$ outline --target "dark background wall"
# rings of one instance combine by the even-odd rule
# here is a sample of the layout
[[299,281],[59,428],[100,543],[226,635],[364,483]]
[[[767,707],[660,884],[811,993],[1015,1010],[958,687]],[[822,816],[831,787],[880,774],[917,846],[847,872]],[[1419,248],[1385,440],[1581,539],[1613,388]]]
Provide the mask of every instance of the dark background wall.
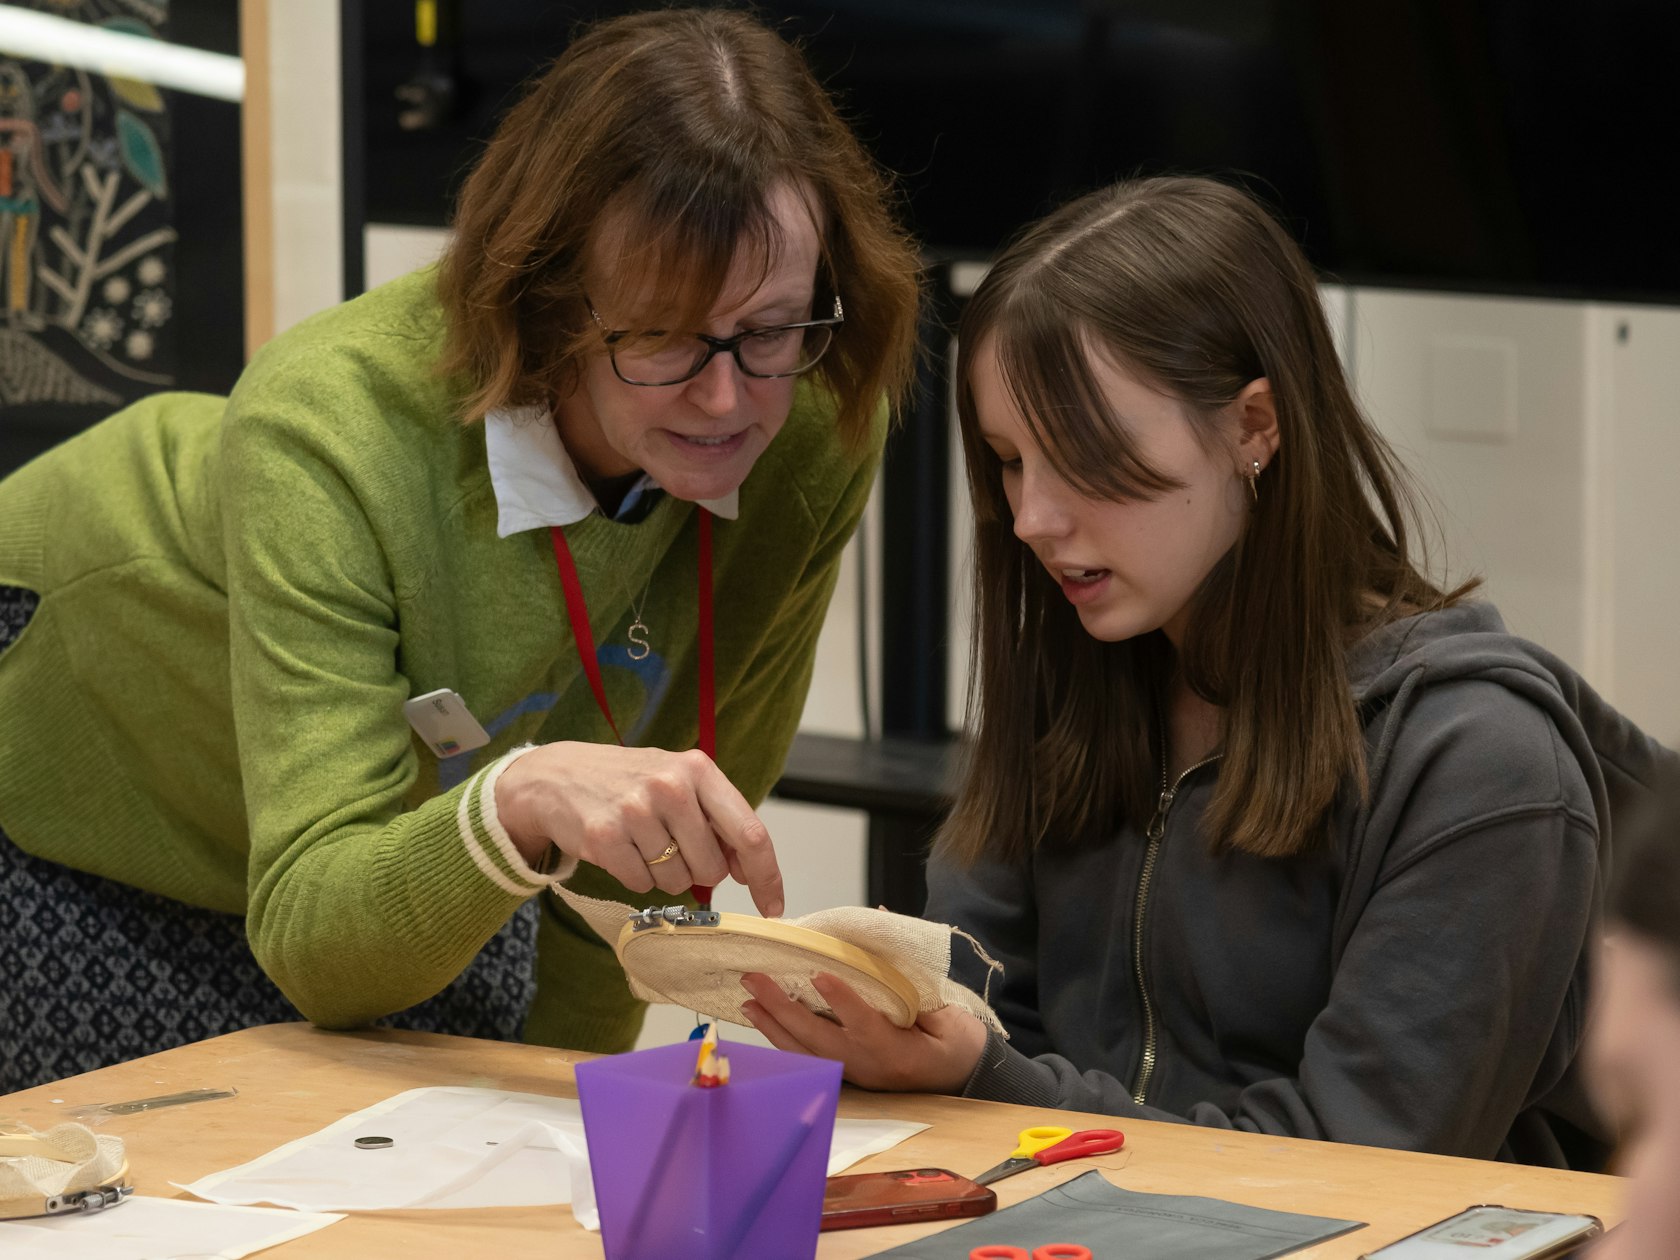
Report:
[[[757,11],[799,41],[883,162],[899,174],[917,232],[934,250],[989,254],[1018,226],[1071,195],[1133,171],[1238,171],[1284,212],[1320,267],[1350,282],[1680,303],[1680,237],[1671,226],[1680,180],[1670,154],[1680,110],[1680,81],[1670,66],[1680,47],[1680,5],[1668,0],[923,0],[766,0]],[[559,52],[576,22],[648,4],[519,0],[453,5],[459,21],[428,61],[417,47],[409,5],[350,0],[364,49],[357,87],[365,128],[366,217],[379,222],[441,223],[459,175],[522,79]],[[456,85],[458,109],[417,131],[400,126],[397,88],[429,69]]]

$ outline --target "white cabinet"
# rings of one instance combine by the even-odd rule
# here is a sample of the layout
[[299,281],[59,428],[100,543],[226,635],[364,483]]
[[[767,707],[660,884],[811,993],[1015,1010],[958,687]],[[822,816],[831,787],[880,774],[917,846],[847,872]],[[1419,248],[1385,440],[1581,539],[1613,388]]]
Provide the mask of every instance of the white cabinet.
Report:
[[1438,519],[1427,533],[1433,575],[1438,576],[1443,558],[1450,581],[1480,574],[1486,596],[1500,608],[1509,627],[1578,665],[1583,663],[1585,608],[1586,309],[1579,304],[1357,288],[1351,292],[1351,345],[1354,381],[1363,406],[1417,480]]
[[1673,551],[1680,534],[1680,310],[1653,306],[1617,307],[1572,302],[1358,289],[1351,292],[1350,347],[1357,389],[1371,417],[1399,451],[1438,509],[1449,569],[1455,577],[1478,573],[1513,631],[1542,643],[1579,668],[1592,685],[1653,735],[1673,744],[1680,735],[1680,563]]
[[1590,420],[1586,493],[1590,583],[1585,593],[1589,677],[1617,706],[1649,732],[1672,746],[1680,745],[1680,489],[1680,311],[1669,307],[1590,307],[1586,319]]

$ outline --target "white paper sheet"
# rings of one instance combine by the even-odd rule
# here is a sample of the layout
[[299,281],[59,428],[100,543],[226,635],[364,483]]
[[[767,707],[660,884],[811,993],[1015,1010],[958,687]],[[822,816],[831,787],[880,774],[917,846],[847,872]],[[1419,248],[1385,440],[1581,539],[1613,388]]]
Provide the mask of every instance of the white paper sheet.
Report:
[[161,1256],[210,1260],[235,1260],[301,1236],[343,1219],[341,1215],[210,1204],[135,1195],[116,1207],[93,1213],[0,1222],[0,1254],[11,1260],[153,1260]]
[[[240,1166],[207,1176],[181,1188],[212,1202],[226,1204],[270,1204],[307,1211],[331,1211],[545,1205],[572,1202],[574,1215],[586,1228],[597,1228],[581,1113],[577,1100],[484,1089],[433,1087],[404,1092]],[[900,1121],[838,1119],[827,1172],[832,1175],[925,1129],[927,1125]],[[390,1148],[369,1150],[354,1146],[355,1137],[390,1137]]]

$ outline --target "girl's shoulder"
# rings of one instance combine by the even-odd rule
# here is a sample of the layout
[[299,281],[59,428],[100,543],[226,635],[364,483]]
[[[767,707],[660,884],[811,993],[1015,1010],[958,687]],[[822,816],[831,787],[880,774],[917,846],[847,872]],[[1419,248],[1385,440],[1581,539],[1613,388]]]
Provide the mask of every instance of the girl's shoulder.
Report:
[[1587,827],[1595,826],[1594,787],[1599,780],[1592,725],[1610,711],[1600,703],[1599,716],[1585,711],[1579,677],[1544,649],[1508,632],[1492,605],[1469,602],[1392,622],[1366,636],[1349,654],[1350,681],[1365,720],[1371,818],[1405,813],[1409,830],[1433,833],[1473,827],[1481,821],[1529,811],[1576,817]]

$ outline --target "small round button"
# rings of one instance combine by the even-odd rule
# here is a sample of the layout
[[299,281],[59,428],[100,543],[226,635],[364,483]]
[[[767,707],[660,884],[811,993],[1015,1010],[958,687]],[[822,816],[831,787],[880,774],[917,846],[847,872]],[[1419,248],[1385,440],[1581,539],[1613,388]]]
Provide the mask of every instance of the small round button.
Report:
[[391,1147],[395,1144],[392,1138],[385,1136],[365,1136],[354,1139],[354,1145],[361,1149],[382,1149]]

